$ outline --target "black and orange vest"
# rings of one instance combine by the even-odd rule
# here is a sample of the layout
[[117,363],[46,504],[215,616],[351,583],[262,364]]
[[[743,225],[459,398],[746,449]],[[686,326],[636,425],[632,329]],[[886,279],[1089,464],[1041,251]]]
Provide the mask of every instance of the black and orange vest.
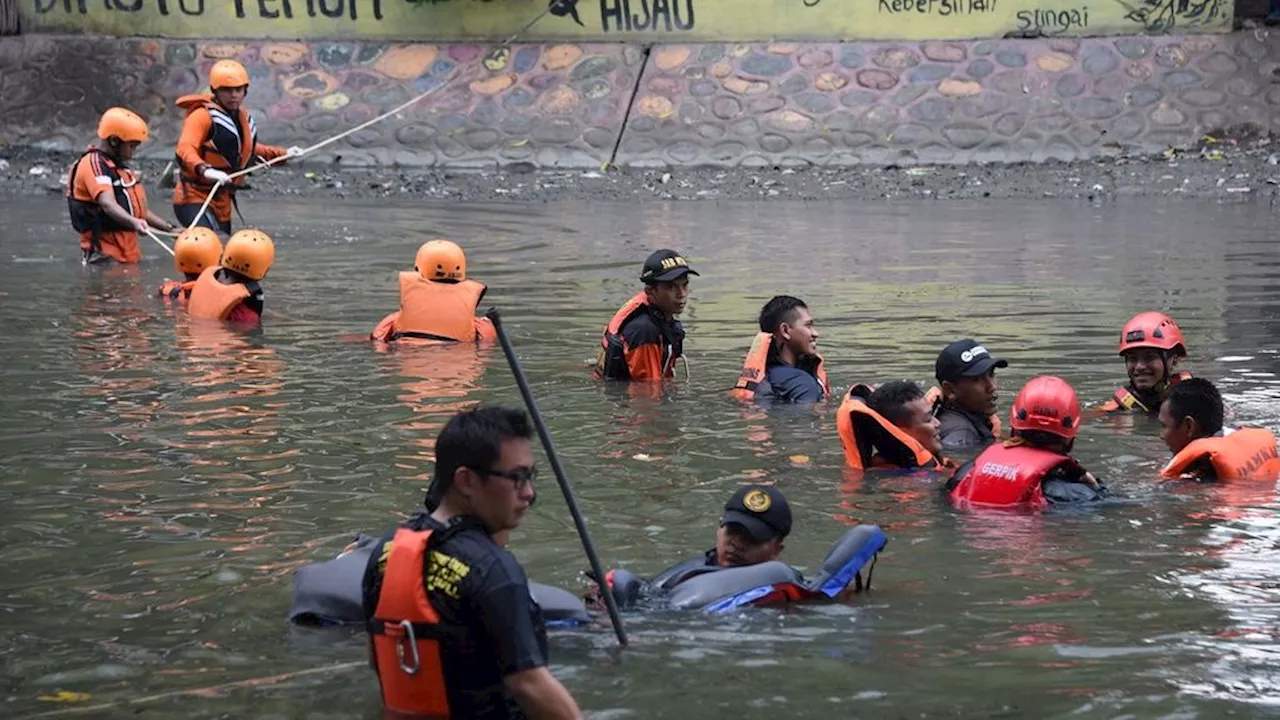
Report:
[[209,267],[202,272],[193,285],[188,300],[188,313],[192,318],[225,320],[238,305],[253,294],[250,288],[242,283],[223,284],[214,275],[222,268],[216,267]]
[[1280,478],[1280,457],[1277,452],[1277,439],[1272,431],[1261,428],[1243,428],[1227,431],[1221,436],[1203,438],[1193,441],[1177,454],[1161,472],[1162,476],[1169,478],[1181,477],[1198,460],[1208,460],[1214,469],[1215,479],[1223,481],[1250,480],[1274,481]]
[[[229,173],[237,172],[253,164],[258,140],[256,122],[251,113],[242,107],[232,114],[214,101],[212,95],[206,93],[180,97],[176,104],[187,111],[187,116],[202,109],[208,112],[212,121],[210,133],[199,150],[203,162],[210,167]],[[210,188],[214,184],[201,176],[194,175],[195,168],[183,168],[181,180],[203,188]],[[243,178],[237,178],[231,182],[234,187],[243,184]]]
[[123,225],[105,213],[97,202],[80,200],[74,197],[74,184],[79,167],[86,157],[96,153],[102,157],[104,171],[110,179],[114,197],[118,205],[131,216],[138,217],[143,208],[136,203],[132,193],[125,186],[114,161],[104,152],[96,148],[91,148],[81,155],[71,167],[66,190],[66,195],[71,224],[78,233],[91,232],[94,245],[104,232],[122,231],[137,232],[133,225]]
[[865,469],[877,467],[922,468],[937,470],[945,467],[944,463],[923,446],[920,442],[867,406],[866,399],[871,395],[871,388],[864,384],[855,384],[846,395],[837,413],[837,430],[843,447],[846,465],[855,469]]
[[[761,331],[756,335],[744,361],[740,375],[731,392],[734,397],[744,400],[753,400],[760,385],[766,378],[768,359],[772,343],[772,334]],[[822,387],[825,399],[830,397],[830,388],[822,357],[816,355],[812,357],[816,363],[812,369],[812,373]]]
[[445,719],[451,717],[442,656],[442,641],[446,635],[441,625],[439,616],[429,600],[424,580],[424,568],[432,531],[398,528],[393,538],[375,610],[367,629],[372,638],[374,661],[385,709],[416,718]]
[[[628,358],[636,349],[629,347],[621,333],[622,327],[635,316],[649,311],[649,304],[645,292],[640,292],[628,300],[613,316],[603,331],[600,350],[595,366],[594,372],[597,377],[613,379],[630,379]],[[682,352],[682,343],[670,337],[663,331],[661,338],[662,378],[673,378],[675,365]]]
[[480,339],[476,326],[476,310],[487,289],[484,284],[470,280],[448,283],[425,280],[418,272],[404,271],[399,274],[400,314],[390,339],[411,338],[466,342],[473,342]]
[[972,467],[950,491],[951,500],[967,506],[1003,507],[1025,505],[1036,509],[1048,506],[1042,487],[1045,476],[1059,466],[1076,463],[1070,456],[1022,444],[993,444],[986,449],[972,462]]

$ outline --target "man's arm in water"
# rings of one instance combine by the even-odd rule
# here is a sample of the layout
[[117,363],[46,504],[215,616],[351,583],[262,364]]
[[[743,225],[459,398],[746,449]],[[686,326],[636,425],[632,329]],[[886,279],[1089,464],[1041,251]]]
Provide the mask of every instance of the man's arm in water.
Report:
[[574,699],[544,665],[503,677],[504,686],[528,717],[534,720],[577,720],[583,716]]

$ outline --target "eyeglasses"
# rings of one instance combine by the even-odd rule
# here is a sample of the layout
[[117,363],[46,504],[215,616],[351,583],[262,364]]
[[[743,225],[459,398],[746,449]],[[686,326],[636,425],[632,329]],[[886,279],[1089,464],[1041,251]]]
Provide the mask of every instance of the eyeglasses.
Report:
[[537,472],[536,468],[531,467],[527,468],[519,468],[509,471],[500,471],[491,469],[475,468],[470,468],[475,472],[483,476],[498,477],[503,478],[512,482],[516,491],[521,491],[533,483],[537,476]]

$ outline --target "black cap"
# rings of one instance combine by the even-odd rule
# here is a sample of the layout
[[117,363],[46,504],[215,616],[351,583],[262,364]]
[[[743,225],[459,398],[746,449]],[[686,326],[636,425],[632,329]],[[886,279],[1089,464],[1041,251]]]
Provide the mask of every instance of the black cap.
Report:
[[992,357],[986,348],[970,337],[947,345],[938,356],[935,366],[935,377],[939,382],[952,381],[964,377],[976,377],[985,375],[994,368],[1003,368],[1008,367],[1007,361]]
[[721,524],[735,523],[743,526],[754,539],[761,542],[776,538],[784,538],[789,534],[792,523],[792,514],[785,496],[774,487],[761,485],[747,485],[738,489],[726,504],[721,519]]
[[651,254],[645,261],[640,278],[644,283],[670,282],[689,274],[696,276],[700,274],[690,268],[686,259],[677,252],[669,249],[662,249]]

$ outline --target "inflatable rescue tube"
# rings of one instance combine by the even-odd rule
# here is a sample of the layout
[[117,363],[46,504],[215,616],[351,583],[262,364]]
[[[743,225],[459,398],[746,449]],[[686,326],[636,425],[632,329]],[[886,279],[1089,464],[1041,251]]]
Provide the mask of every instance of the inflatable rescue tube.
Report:
[[[676,566],[648,581],[620,568],[610,572],[610,586],[620,607],[628,608],[645,605],[662,606],[678,609],[701,609],[711,612],[724,612],[743,607],[822,600],[837,597],[852,584],[858,590],[870,587],[871,572],[878,554],[887,544],[887,537],[876,525],[859,525],[849,530],[831,547],[814,577],[807,581],[797,569],[779,561],[774,561],[739,567],[720,567],[701,565],[696,567]],[[673,585],[667,583],[674,571],[683,574]]]
[[[363,625],[365,621],[361,588],[365,569],[378,539],[362,534],[356,537],[354,549],[328,561],[307,565],[299,569],[295,576],[293,603],[287,618],[294,624],[322,626],[345,625]],[[541,608],[547,626],[551,628],[573,627],[588,622],[590,618],[582,601],[566,590],[530,581],[529,588],[531,596]]]

